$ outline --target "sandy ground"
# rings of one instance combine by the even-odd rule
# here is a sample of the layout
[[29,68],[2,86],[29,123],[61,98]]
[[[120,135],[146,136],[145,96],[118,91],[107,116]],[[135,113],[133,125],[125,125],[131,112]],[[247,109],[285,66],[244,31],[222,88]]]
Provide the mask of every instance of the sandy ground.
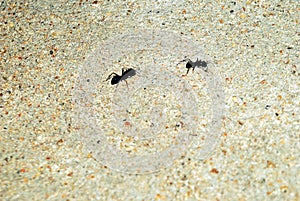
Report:
[[[190,1],[112,1],[28,1],[21,3],[6,0],[0,3],[1,50],[0,105],[0,157],[1,161],[0,176],[0,200],[6,200],[300,200],[300,118],[299,19],[299,11],[300,5],[298,1],[244,1],[240,2]],[[109,38],[113,38],[122,33],[133,33],[144,28],[151,29],[171,30],[191,37],[198,41],[215,66],[215,70],[222,81],[225,97],[225,114],[219,136],[220,140],[210,156],[204,160],[194,160],[193,153],[197,150],[189,149],[169,167],[163,168],[153,174],[140,174],[119,172],[98,160],[85,149],[86,145],[80,136],[80,131],[74,124],[74,94],[75,84],[80,76],[79,70],[90,54]],[[106,66],[107,71],[115,71],[115,66]],[[197,74],[197,69],[189,77],[194,78]]]

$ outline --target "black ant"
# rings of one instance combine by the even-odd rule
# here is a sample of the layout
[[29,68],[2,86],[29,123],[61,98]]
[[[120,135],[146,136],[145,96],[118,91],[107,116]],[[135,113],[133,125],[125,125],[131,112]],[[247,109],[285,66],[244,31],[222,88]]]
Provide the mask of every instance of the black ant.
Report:
[[[110,74],[106,80],[106,81],[110,79],[112,77],[111,81],[111,85],[113,85],[117,84],[123,80],[126,82],[127,88],[128,86],[126,79],[127,79],[135,75],[136,75],[136,71],[135,70],[131,68],[127,69],[126,70],[122,68],[122,73],[123,74],[119,75],[114,72]],[[112,76],[113,74],[113,78]]]
[[197,67],[202,67],[202,68],[206,73],[207,71],[207,65],[208,63],[206,61],[198,60],[198,57],[197,59],[194,63],[193,61],[189,59],[185,59],[180,62],[180,63],[183,62],[188,61],[186,65],[187,71],[186,76],[191,68],[192,68],[192,69],[194,73],[194,69]]

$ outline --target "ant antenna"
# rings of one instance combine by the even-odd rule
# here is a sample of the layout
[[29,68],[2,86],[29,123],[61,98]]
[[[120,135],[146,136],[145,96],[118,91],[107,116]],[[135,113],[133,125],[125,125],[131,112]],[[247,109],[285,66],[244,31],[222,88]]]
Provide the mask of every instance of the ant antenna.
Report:
[[112,76],[113,75],[118,75],[115,73],[111,73],[105,81],[108,81]]

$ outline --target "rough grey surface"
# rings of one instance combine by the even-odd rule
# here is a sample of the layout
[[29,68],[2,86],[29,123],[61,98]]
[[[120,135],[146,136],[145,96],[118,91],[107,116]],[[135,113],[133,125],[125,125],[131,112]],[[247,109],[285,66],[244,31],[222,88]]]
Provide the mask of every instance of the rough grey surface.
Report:
[[[213,1],[117,1],[37,1],[27,1],[23,2],[3,1],[1,5],[1,49],[0,108],[1,112],[0,125],[1,130],[0,143],[1,150],[0,195],[2,200],[299,200],[300,185],[299,148],[300,121],[299,116],[299,72],[299,1],[276,2],[270,1],[217,2]],[[81,64],[102,42],[121,33],[133,32],[142,28],[150,28],[173,30],[193,37],[198,40],[215,65],[224,84],[226,109],[226,116],[223,122],[221,144],[208,159],[201,161],[192,160],[193,150],[175,161],[174,165],[155,174],[141,175],[133,175],[118,173],[98,163],[91,155],[85,151],[71,119],[73,106],[72,95]],[[199,76],[196,72],[189,74],[191,79]],[[111,65],[111,71],[117,70]]]
[[[177,158],[182,157],[191,148],[195,153],[193,160],[205,160],[219,144],[221,135],[221,130],[225,107],[223,86],[214,66],[208,59],[200,45],[193,38],[185,36],[180,33],[171,31],[164,31],[160,29],[142,29],[142,30],[116,36],[102,44],[91,54],[81,66],[74,96],[75,110],[74,121],[82,141],[94,158],[109,168],[119,171],[136,174],[145,174],[158,171],[162,168],[169,167]],[[192,79],[188,73],[184,74],[187,61],[182,65],[179,64],[187,58],[199,58],[206,61],[206,67],[200,66],[198,60],[195,64],[196,72]],[[111,64],[116,68],[123,69],[121,75],[109,73],[114,75],[112,86],[117,79],[119,82],[115,88],[102,81],[111,69]],[[124,70],[126,65],[134,69],[134,76],[129,79],[126,74],[127,70]]]

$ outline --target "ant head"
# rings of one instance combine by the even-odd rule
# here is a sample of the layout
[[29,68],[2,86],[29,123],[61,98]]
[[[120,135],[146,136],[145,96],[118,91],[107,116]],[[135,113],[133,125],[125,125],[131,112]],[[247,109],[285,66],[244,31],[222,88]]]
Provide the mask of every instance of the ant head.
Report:
[[192,63],[191,65],[190,61],[186,64],[186,68],[188,68],[188,69],[192,67]]
[[113,76],[113,78],[111,80],[111,85],[113,85],[117,84],[120,80],[118,76]]

